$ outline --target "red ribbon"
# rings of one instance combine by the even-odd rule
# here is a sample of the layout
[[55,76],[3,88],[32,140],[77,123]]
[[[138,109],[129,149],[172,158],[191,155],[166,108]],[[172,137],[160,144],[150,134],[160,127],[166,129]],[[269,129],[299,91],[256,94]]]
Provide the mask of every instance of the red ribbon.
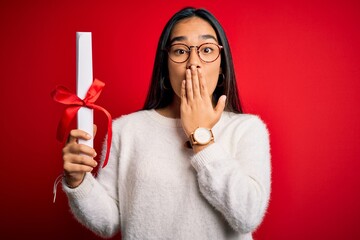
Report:
[[107,146],[105,159],[102,167],[104,168],[107,164],[109,156],[111,144],[112,136],[112,119],[110,114],[107,110],[100,106],[95,104],[95,102],[98,98],[102,90],[105,85],[101,80],[95,79],[89,89],[84,99],[80,99],[77,95],[71,92],[65,87],[61,86],[57,86],[51,93],[52,98],[57,102],[67,105],[67,106],[59,123],[57,130],[57,139],[61,142],[65,141],[67,135],[70,130],[69,128],[71,122],[81,107],[86,107],[92,109],[99,110],[105,113],[108,119],[108,127]]

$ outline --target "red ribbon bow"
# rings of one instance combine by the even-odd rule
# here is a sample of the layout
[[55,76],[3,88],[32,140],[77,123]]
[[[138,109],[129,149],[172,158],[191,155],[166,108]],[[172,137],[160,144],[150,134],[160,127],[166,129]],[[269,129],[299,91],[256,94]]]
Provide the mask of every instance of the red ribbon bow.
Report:
[[68,105],[64,112],[57,129],[57,139],[61,142],[65,141],[67,134],[69,131],[70,124],[72,120],[75,116],[78,111],[81,107],[86,107],[92,109],[99,110],[105,113],[108,119],[108,127],[107,146],[105,159],[102,167],[104,168],[107,164],[109,156],[111,144],[112,136],[112,119],[110,113],[105,109],[98,105],[94,103],[98,98],[102,90],[105,85],[101,80],[95,79],[89,89],[84,99],[80,99],[77,95],[71,92],[65,87],[61,86],[57,86],[51,93],[52,98],[57,102]]

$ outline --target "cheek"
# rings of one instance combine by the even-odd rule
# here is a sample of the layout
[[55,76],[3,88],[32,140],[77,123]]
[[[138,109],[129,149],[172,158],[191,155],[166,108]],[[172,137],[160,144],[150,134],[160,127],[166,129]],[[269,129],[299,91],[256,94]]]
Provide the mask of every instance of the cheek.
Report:
[[182,64],[178,64],[173,62],[169,60],[168,63],[168,65],[169,77],[175,79],[183,79],[185,76],[186,65]]
[[214,74],[208,77],[207,78],[207,86],[208,90],[211,94],[215,91],[217,84],[218,79],[218,75],[216,74]]
[[220,71],[220,65],[213,68],[207,70],[205,75],[207,83],[208,91],[212,94],[216,88],[219,77]]
[[181,83],[184,78],[185,80],[185,72],[186,68],[180,64],[176,64],[176,66],[172,61],[168,61],[168,67],[169,77],[172,88],[177,95],[180,96],[181,87]]

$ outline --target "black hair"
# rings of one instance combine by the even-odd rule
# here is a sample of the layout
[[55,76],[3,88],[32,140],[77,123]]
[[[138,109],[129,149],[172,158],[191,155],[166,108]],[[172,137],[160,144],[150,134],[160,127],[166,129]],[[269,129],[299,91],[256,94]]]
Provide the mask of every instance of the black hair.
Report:
[[144,110],[153,109],[157,109],[165,107],[171,104],[174,94],[170,84],[168,69],[168,59],[167,52],[163,50],[168,47],[170,35],[173,28],[180,20],[192,17],[198,17],[208,22],[212,26],[216,33],[219,44],[223,46],[221,54],[221,65],[222,73],[218,76],[224,76],[223,79],[218,80],[217,86],[213,94],[213,100],[216,104],[221,95],[227,95],[225,110],[237,113],[243,113],[239,97],[232,57],[228,41],[225,33],[222,27],[218,21],[210,12],[205,9],[196,9],[191,7],[187,7],[174,14],[164,27],[158,43],[152,76],[151,82],[147,97],[143,108]]

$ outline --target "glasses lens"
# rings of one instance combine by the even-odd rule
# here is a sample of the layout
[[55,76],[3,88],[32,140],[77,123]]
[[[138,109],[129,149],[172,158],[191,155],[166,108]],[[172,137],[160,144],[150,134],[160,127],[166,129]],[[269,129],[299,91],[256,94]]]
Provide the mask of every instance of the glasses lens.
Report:
[[199,47],[199,55],[202,60],[206,62],[211,62],[215,61],[218,57],[220,53],[220,49],[218,45],[211,43],[205,43]]
[[189,53],[189,49],[186,45],[180,44],[175,44],[171,46],[169,50],[169,56],[174,62],[178,62],[179,63],[184,62],[188,59]]

